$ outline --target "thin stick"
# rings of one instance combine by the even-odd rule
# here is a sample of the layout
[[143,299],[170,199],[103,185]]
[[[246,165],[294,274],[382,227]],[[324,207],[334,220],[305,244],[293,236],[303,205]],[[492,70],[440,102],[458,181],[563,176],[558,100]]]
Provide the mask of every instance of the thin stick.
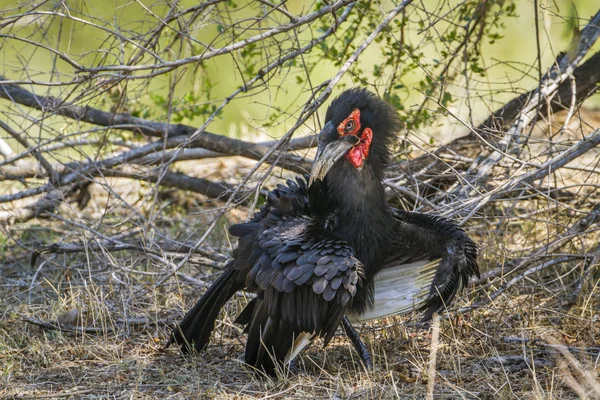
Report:
[[438,314],[434,312],[432,323],[432,339],[428,365],[428,374],[427,391],[426,400],[434,400],[434,393],[436,370],[436,365],[437,353],[439,345],[440,318]]

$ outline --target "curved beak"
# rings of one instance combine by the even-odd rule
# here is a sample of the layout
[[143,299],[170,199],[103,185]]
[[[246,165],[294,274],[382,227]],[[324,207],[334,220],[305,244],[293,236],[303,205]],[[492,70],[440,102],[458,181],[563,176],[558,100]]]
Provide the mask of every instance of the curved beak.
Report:
[[322,181],[335,163],[354,146],[360,142],[358,137],[351,135],[340,137],[337,132],[331,120],[324,127],[319,137],[319,142],[315,159],[312,166],[309,181],[309,187],[317,179]]

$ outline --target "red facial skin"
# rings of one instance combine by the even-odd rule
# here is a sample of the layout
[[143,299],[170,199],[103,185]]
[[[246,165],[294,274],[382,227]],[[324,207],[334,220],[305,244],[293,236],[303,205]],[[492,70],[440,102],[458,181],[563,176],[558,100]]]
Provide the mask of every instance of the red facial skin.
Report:
[[[363,131],[358,144],[348,151],[345,157],[356,169],[361,169],[365,160],[369,153],[371,143],[373,134],[371,129],[367,127]],[[337,130],[340,136],[354,135],[359,132],[361,127],[360,122],[360,109],[354,109],[349,116],[338,125]]]

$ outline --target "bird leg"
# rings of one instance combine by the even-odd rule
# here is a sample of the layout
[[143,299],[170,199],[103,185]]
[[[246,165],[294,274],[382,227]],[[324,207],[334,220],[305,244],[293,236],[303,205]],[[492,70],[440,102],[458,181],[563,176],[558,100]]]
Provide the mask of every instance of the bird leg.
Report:
[[362,362],[366,369],[373,369],[373,363],[372,358],[368,350],[362,341],[359,335],[349,321],[345,315],[344,315],[342,319],[342,326],[346,334],[350,340],[360,357]]

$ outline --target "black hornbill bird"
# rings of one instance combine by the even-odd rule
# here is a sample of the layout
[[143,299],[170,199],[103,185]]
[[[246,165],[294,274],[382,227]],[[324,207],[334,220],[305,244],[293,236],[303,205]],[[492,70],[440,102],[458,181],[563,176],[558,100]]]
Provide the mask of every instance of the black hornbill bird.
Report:
[[239,315],[236,322],[244,325],[248,336],[245,352],[245,363],[273,375],[277,367],[290,361],[317,337],[322,337],[326,346],[341,323],[367,365],[371,357],[348,321],[359,322],[420,310],[424,312],[424,320],[451,302],[460,287],[466,285],[470,276],[479,274],[476,245],[461,228],[442,218],[394,209],[386,201],[382,177],[391,157],[390,146],[400,127],[400,120],[395,110],[376,95],[362,89],[352,89],[344,92],[330,104],[325,117],[326,122],[319,136],[317,153],[309,179],[298,178],[271,191],[265,203],[251,221],[231,226],[228,231],[240,240],[226,269],[173,331],[169,343],[178,343],[184,353],[205,349],[220,309],[239,290],[255,291],[256,296]]

